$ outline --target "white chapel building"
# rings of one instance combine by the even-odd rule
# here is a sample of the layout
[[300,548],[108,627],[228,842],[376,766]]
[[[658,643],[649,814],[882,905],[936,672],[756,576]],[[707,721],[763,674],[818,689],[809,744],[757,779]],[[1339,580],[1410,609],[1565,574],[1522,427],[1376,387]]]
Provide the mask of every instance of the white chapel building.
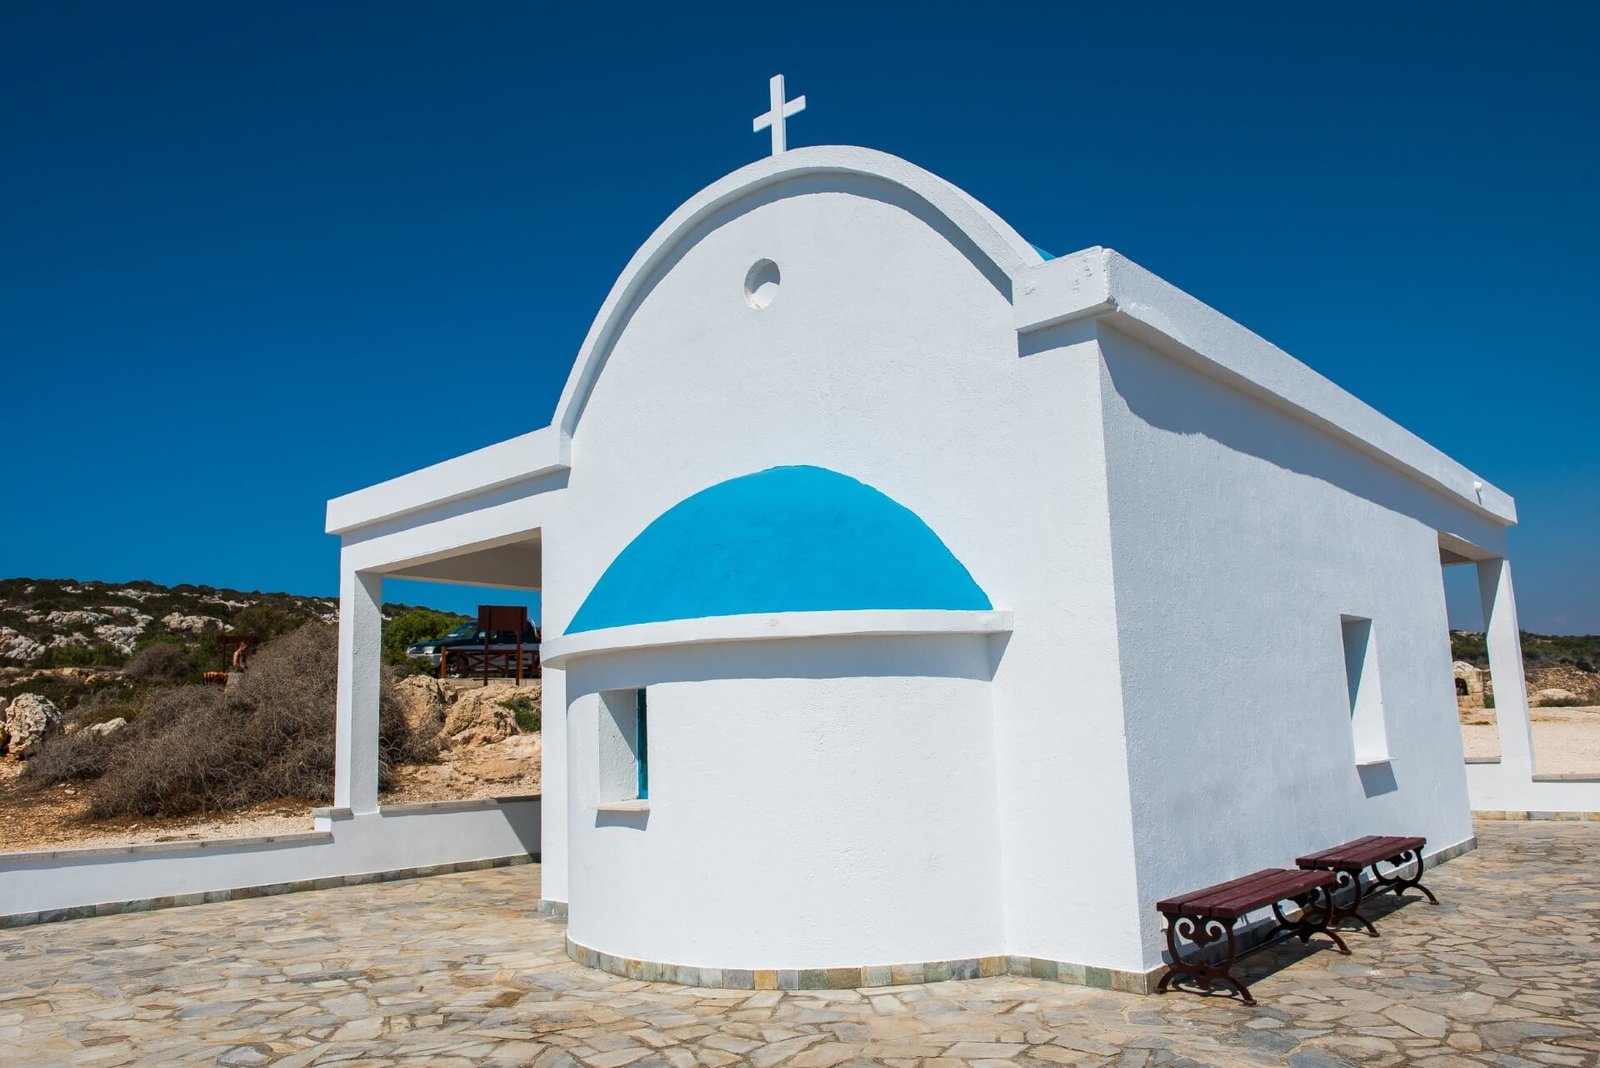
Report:
[[[858,147],[785,149],[714,182],[675,211],[638,250],[599,309],[549,427],[328,502],[328,530],[343,537],[338,812],[377,820],[376,711],[381,580],[393,576],[542,590],[544,632],[542,894],[545,911],[566,914],[571,956],[621,974],[714,986],[865,985],[1013,971],[1141,991],[1162,968],[1160,899],[1368,834],[1426,835],[1430,861],[1471,846],[1469,783],[1457,722],[1441,565],[1474,562],[1484,586],[1500,693],[1521,689],[1505,531],[1516,521],[1512,499],[1274,346],[1108,248],[1049,258],[968,193],[902,159]],[[1531,764],[1524,738],[1505,741],[1505,762]]]

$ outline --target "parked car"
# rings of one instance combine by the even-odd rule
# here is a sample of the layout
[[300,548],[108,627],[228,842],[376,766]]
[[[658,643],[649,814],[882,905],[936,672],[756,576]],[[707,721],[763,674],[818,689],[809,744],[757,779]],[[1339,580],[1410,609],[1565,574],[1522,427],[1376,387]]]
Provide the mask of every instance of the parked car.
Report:
[[[445,651],[455,649],[482,651],[484,647],[484,632],[478,629],[476,621],[468,621],[458,626],[443,636],[410,645],[406,651],[408,657],[428,662],[434,669],[438,669]],[[536,666],[540,642],[540,630],[530,623],[524,630],[522,640],[525,668]],[[512,630],[492,632],[489,636],[489,652],[515,653],[517,646],[517,634]]]

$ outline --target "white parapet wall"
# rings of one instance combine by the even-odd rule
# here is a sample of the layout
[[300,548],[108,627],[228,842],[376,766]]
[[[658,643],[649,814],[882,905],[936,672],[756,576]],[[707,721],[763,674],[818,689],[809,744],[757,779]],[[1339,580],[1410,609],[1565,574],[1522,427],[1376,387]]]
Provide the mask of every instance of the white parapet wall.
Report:
[[1470,761],[1467,765],[1468,791],[1474,815],[1507,818],[1577,818],[1583,816],[1600,817],[1600,776],[1530,775],[1513,766],[1497,761]]
[[0,854],[0,928],[92,915],[142,910],[528,862],[540,858],[541,800],[537,795],[480,800],[393,805],[362,816],[339,809],[318,810],[313,831],[286,835]]

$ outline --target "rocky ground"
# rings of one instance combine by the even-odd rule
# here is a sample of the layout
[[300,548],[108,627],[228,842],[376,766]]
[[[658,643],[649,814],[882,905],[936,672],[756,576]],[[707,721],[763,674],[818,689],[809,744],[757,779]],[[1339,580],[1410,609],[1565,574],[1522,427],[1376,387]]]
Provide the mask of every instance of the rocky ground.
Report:
[[[442,683],[421,675],[400,682],[399,690],[408,720],[420,729],[438,733],[443,746],[438,763],[400,765],[381,801],[387,804],[529,794],[540,792],[541,733],[521,731],[507,702],[538,708],[540,684],[536,679],[516,688],[511,680],[491,680],[487,688],[477,681],[449,680]],[[20,761],[0,759],[0,851],[192,840],[301,832],[312,829],[312,810],[326,801],[283,799],[219,816],[168,818],[128,817],[94,820],[88,818],[89,799],[85,790],[68,786],[27,789],[18,781],[24,766]]]
[[220,1064],[224,1065],[413,1064],[435,1067],[529,1064],[552,1068],[692,1066],[779,1068],[1001,1068],[1017,1066],[1377,1068],[1594,1065],[1600,1062],[1600,918],[1592,874],[1600,865],[1600,823],[1479,823],[1478,849],[1428,873],[1441,904],[1385,896],[1371,909],[1381,938],[1346,933],[1352,954],[1341,957],[1324,939],[1282,942],[1246,959],[1240,967],[1260,1005],[1251,1009],[1230,996],[1177,992],[1157,997],[1010,976],[858,990],[703,989],[631,980],[582,967],[567,958],[562,921],[536,913],[541,868],[531,865],[1,930],[0,1042],[11,1065]]

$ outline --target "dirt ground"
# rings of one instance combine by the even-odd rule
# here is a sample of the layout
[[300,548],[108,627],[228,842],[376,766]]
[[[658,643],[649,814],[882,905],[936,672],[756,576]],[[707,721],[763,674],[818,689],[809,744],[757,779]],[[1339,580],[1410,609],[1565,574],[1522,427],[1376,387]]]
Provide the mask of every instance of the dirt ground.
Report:
[[[1593,707],[1537,708],[1531,710],[1536,769],[1539,774],[1592,774],[1600,776],[1600,706]],[[1493,710],[1464,713],[1461,727],[1465,754],[1469,758],[1498,757],[1501,750]]]
[[[312,831],[312,809],[326,805],[328,801],[282,799],[224,815],[164,818],[126,817],[90,821],[88,791],[82,787],[54,786],[39,789],[23,788],[18,781],[24,765],[0,758],[0,852],[258,836]],[[517,735],[496,743],[446,752],[439,763],[396,767],[390,788],[381,795],[382,804],[468,799],[540,793],[541,735],[535,733]],[[460,690],[480,685],[473,681],[451,680],[446,684]],[[510,686],[509,680],[491,680],[491,687]]]

